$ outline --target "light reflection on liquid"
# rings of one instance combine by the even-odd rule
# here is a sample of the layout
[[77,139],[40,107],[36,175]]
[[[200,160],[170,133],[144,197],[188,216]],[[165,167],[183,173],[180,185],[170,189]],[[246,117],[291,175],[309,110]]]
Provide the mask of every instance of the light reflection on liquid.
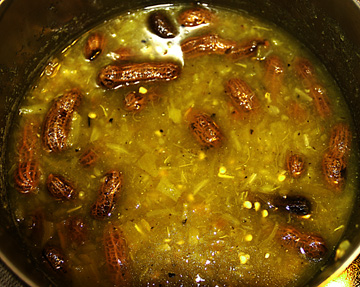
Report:
[[347,271],[344,271],[341,275],[333,280],[324,286],[327,287],[353,287],[354,285],[350,281],[347,275]]

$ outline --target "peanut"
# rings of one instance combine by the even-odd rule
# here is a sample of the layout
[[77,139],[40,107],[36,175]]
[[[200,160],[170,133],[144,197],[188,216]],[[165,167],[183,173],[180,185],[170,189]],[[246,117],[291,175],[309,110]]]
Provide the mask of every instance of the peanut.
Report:
[[96,59],[102,52],[104,48],[105,44],[105,38],[103,34],[98,32],[89,35],[84,46],[84,55],[87,60],[92,61]]
[[200,7],[196,7],[196,8],[187,9],[180,14],[178,18],[178,22],[183,26],[188,27],[193,27],[197,26],[211,23],[215,17],[214,13],[208,9]]
[[130,263],[129,252],[128,248],[123,232],[120,227],[115,227],[112,223],[105,228],[104,233],[103,239],[105,251],[106,262],[108,266],[109,272],[112,278],[114,285],[119,286],[127,286],[131,285],[130,270]]
[[22,141],[21,146],[19,150],[19,160],[18,165],[14,173],[14,179],[15,187],[19,192],[24,194],[37,192],[40,177],[40,173],[38,160],[36,156],[36,147],[38,142],[36,134],[36,128],[32,123],[27,123],[24,128]]
[[116,202],[120,196],[121,192],[123,177],[121,172],[113,170],[107,173],[104,178],[97,197],[96,202],[92,205],[91,210],[91,214],[93,218],[98,219],[104,219],[111,216],[111,213],[115,206]]
[[213,147],[217,148],[221,146],[223,139],[223,135],[219,127],[211,118],[211,117],[204,113],[194,113],[190,118],[190,129],[192,133],[197,140],[200,144],[206,147]]
[[286,166],[290,175],[294,178],[298,178],[304,173],[305,169],[305,164],[304,159],[302,155],[289,153],[286,159]]
[[120,66],[116,65],[109,65],[101,69],[98,75],[98,84],[108,89],[114,89],[122,87],[136,84],[144,82],[157,81],[167,81],[176,79],[180,73],[180,67],[176,64],[169,62],[157,62],[153,63],[137,63]]
[[42,136],[43,145],[48,152],[59,152],[65,149],[68,145],[67,141],[71,123],[74,112],[78,109],[82,99],[81,91],[75,88],[68,91],[62,96],[54,101],[52,105],[46,115],[44,120]]
[[57,200],[71,200],[76,198],[77,194],[75,189],[72,183],[61,175],[49,174],[49,175],[46,182],[47,188],[50,194]]
[[282,246],[291,248],[296,249],[308,259],[312,260],[317,261],[321,260],[325,255],[327,251],[327,247],[326,247],[324,239],[321,237],[313,234],[307,233],[303,233],[291,226],[280,226],[277,232],[277,238]]

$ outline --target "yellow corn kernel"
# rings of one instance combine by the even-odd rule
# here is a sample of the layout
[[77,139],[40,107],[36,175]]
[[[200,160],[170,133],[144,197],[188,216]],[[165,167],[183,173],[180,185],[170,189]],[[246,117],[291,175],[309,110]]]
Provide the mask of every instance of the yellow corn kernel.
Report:
[[255,201],[254,206],[255,211],[259,211],[259,210],[261,206],[260,202],[256,202]]
[[193,200],[195,199],[193,194],[188,194],[187,198],[189,202],[195,201]]
[[206,158],[206,154],[204,152],[200,152],[198,158],[199,156],[199,160],[202,160]]
[[242,256],[244,255],[240,256],[240,263],[242,264],[246,264],[247,260],[246,256]]
[[219,174],[225,174],[226,172],[226,167],[223,166],[219,168]]
[[266,98],[269,103],[271,102],[271,94],[268,92],[266,92],[265,95],[265,100]]
[[247,234],[245,237],[245,241],[249,242],[252,241],[253,237],[251,234]]
[[140,87],[139,89],[139,93],[141,94],[145,94],[149,91],[144,87]]
[[224,178],[233,179],[234,177],[235,176],[229,175],[227,175],[226,172],[227,170],[225,166],[221,166],[219,169],[218,175],[220,178]]
[[264,218],[268,216],[268,211],[267,210],[263,210],[262,213],[262,215]]
[[239,259],[241,264],[246,264],[250,258],[250,256],[251,255],[247,254],[241,252],[239,255]]
[[252,203],[249,201],[245,201],[243,204],[244,208],[249,209],[253,208],[252,207]]
[[94,119],[97,117],[96,113],[92,112],[89,112],[88,115],[89,118]]
[[281,175],[278,175],[278,179],[281,183],[282,182],[286,179],[286,176],[283,174],[279,174]]

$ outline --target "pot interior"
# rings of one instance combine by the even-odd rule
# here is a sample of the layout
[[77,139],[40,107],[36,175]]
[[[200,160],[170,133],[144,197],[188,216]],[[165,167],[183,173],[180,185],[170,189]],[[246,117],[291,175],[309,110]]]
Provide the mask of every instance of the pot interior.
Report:
[[[92,0],[56,1],[39,0],[34,3],[24,0],[5,1],[0,5],[0,37],[3,44],[0,48],[0,111],[4,116],[0,118],[1,156],[1,198],[0,251],[1,259],[22,279],[29,285],[47,284],[52,281],[40,269],[34,272],[33,263],[29,261],[29,255],[19,236],[10,213],[6,191],[5,155],[8,136],[17,106],[29,87],[39,74],[43,65],[50,55],[60,47],[65,47],[85,31],[108,18],[126,11],[149,6],[169,3],[157,0],[146,0],[122,1],[108,0],[96,1]],[[242,0],[214,0],[201,2],[210,5],[245,11],[274,23],[296,37],[310,49],[324,64],[339,86],[347,102],[354,120],[356,134],[360,132],[360,100],[359,96],[360,78],[360,30],[360,11],[359,2],[348,0],[340,2],[335,0],[330,1],[322,0],[313,1],[259,0],[248,1]],[[336,251],[329,261],[327,267],[308,282],[308,286],[317,286],[337,270],[341,270],[347,264],[355,258],[360,249],[360,234],[358,230],[360,223],[360,210],[355,208],[341,242],[349,242],[339,247],[347,246],[341,258],[335,259]],[[194,1],[170,1],[174,3],[191,3]],[[358,206],[360,202],[359,194],[354,205]]]

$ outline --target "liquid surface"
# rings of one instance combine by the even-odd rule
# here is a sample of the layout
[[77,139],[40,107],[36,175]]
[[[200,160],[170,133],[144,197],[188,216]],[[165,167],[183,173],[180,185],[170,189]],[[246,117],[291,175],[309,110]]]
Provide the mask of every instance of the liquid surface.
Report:
[[181,14],[194,7],[174,7],[135,11],[108,21],[81,37],[50,60],[39,80],[22,102],[12,137],[8,161],[11,204],[20,230],[35,257],[43,261],[50,273],[72,282],[74,286],[294,286],[301,283],[323,265],[344,231],[354,198],[356,170],[351,152],[351,120],[343,99],[333,81],[322,66],[295,40],[276,27],[245,14],[218,9],[207,9],[188,15]]

